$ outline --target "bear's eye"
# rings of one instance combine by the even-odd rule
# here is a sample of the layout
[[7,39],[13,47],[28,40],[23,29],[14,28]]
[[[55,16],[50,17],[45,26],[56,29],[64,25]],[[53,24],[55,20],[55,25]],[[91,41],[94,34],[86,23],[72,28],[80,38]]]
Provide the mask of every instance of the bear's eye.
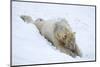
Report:
[[65,33],[63,36],[63,39],[66,39],[67,37],[67,35]]

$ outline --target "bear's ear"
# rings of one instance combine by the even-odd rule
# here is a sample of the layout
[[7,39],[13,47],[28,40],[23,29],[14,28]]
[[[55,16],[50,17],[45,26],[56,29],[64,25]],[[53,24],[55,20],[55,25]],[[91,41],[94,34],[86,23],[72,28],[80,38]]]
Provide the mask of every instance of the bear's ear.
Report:
[[73,35],[77,34],[75,33],[77,32],[73,32]]

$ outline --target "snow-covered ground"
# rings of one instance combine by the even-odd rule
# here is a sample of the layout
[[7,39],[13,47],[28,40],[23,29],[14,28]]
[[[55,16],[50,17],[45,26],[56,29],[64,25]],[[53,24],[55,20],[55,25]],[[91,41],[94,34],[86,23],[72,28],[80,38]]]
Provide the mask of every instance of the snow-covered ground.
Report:
[[[19,65],[36,64],[52,63],[67,62],[85,61],[87,61],[95,60],[95,7],[85,6],[67,5],[50,4],[36,3],[18,2],[13,2],[12,5],[12,64],[15,65]],[[24,23],[24,21],[19,17],[22,15],[27,15],[32,16],[33,20],[37,19],[38,18],[42,18],[46,20],[51,19],[55,20],[55,19],[59,18],[63,18],[67,19],[72,28],[75,33],[76,31],[76,41],[82,52],[83,55],[80,59],[79,57],[73,58],[68,55],[66,55],[63,53],[59,52],[55,47],[51,46],[51,43],[46,40],[43,36],[41,36],[38,30],[35,25],[31,24]]]

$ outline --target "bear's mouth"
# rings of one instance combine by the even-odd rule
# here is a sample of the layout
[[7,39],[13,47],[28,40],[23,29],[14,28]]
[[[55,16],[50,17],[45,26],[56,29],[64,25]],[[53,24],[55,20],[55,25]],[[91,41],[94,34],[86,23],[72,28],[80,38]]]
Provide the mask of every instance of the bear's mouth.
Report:
[[67,49],[74,53],[75,51],[75,49],[72,49],[68,47],[65,48]]

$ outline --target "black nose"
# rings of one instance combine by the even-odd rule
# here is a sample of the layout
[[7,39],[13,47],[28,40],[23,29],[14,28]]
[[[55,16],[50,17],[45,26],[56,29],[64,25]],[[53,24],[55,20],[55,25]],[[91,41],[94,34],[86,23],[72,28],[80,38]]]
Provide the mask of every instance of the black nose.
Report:
[[70,44],[70,45],[69,49],[74,52],[75,51],[75,47],[74,44]]

